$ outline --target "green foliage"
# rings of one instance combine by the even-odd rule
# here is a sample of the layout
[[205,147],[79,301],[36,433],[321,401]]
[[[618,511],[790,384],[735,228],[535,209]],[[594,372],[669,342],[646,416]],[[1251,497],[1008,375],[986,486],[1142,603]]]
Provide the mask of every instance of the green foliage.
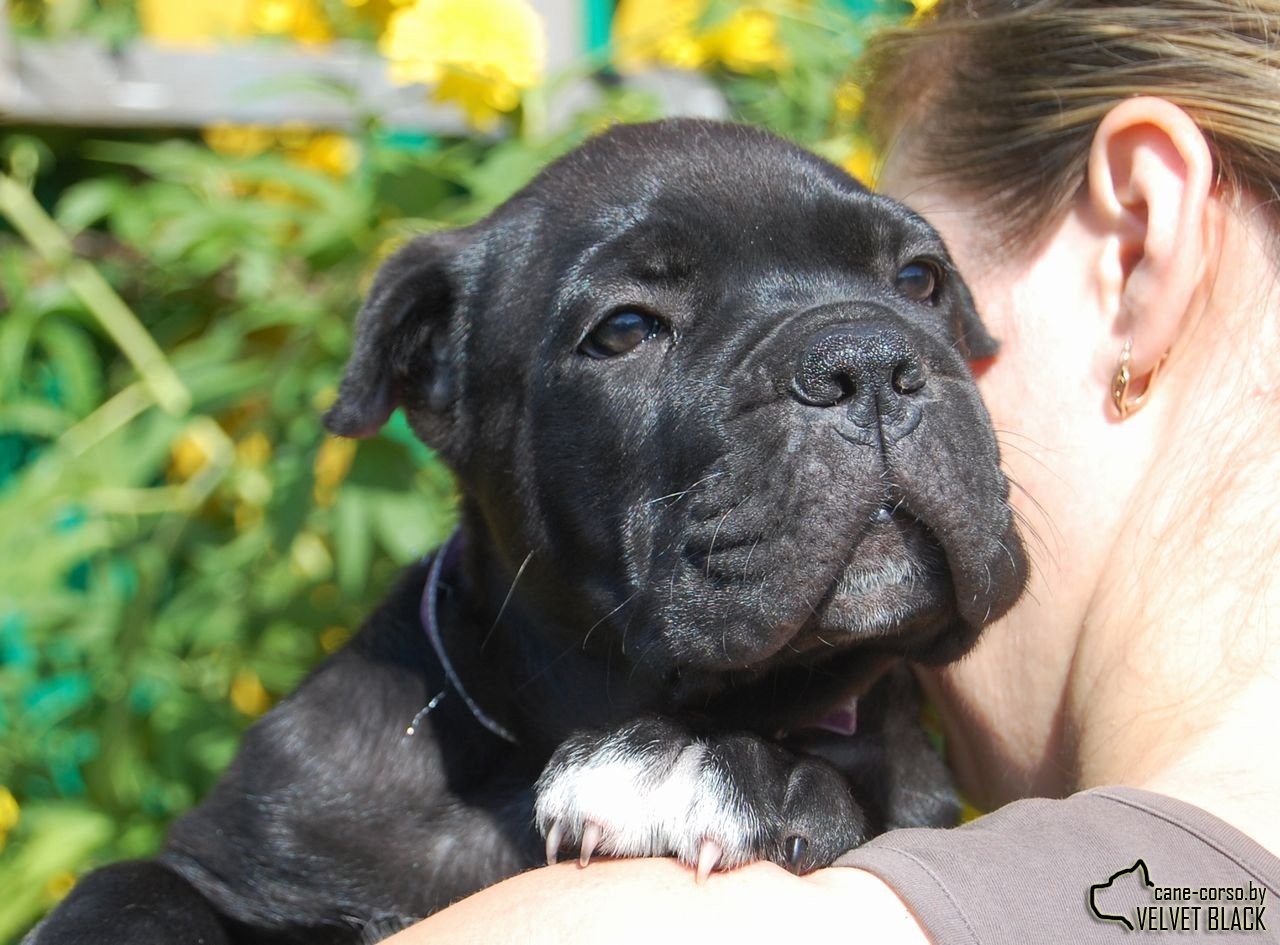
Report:
[[[439,543],[453,525],[455,497],[448,473],[397,417],[380,436],[353,447],[328,440],[319,424],[350,346],[351,318],[377,261],[412,232],[471,222],[499,203],[547,162],[611,120],[654,117],[655,104],[622,86],[603,90],[599,102],[553,135],[529,127],[506,137],[414,141],[372,125],[354,138],[359,166],[338,178],[279,153],[231,158],[190,137],[145,143],[126,139],[85,143],[74,160],[93,171],[74,180],[36,177],[56,157],[39,136],[0,139],[7,174],[0,209],[14,229],[0,232],[0,869],[0,942],[15,938],[90,865],[154,851],[170,821],[207,791],[231,756],[242,730],[349,634],[402,565]],[[834,155],[850,140],[831,103],[864,31],[839,10],[816,4],[781,27],[793,66],[780,76],[714,75],[739,113]],[[131,330],[164,353],[121,343]]]

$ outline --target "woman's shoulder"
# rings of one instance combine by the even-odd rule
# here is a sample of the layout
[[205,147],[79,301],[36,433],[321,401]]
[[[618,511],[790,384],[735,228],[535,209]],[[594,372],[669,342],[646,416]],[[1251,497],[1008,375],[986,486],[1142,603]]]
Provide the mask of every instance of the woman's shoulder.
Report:
[[875,873],[898,893],[936,941],[952,943],[1018,941],[1087,943],[1121,931],[1222,933],[1218,940],[1249,942],[1277,940],[1266,919],[1274,889],[1280,889],[1280,860],[1239,830],[1199,808],[1170,797],[1126,786],[1091,789],[1061,800],[1029,799],[1015,802],[953,830],[894,830],[842,858],[838,863]]

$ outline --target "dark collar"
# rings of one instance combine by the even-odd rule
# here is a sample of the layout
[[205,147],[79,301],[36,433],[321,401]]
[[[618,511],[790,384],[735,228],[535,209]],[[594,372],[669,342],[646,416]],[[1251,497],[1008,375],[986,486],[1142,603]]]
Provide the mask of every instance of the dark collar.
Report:
[[[426,636],[446,676],[446,689],[432,702],[437,703],[451,688],[462,699],[477,722],[496,736],[512,744],[518,744],[516,737],[484,711],[466,690],[444,647],[438,620],[438,598],[442,583],[453,583],[449,580],[457,573],[462,543],[460,530],[455,530],[448,540],[435,554],[431,562],[420,606],[420,618]],[[429,704],[428,712],[435,706]]]

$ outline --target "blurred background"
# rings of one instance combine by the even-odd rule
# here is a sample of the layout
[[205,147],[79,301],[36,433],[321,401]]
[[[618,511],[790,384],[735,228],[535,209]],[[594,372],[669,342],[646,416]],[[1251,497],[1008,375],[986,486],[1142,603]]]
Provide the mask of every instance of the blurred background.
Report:
[[546,162],[608,124],[680,113],[734,118],[770,127],[869,179],[875,161],[858,133],[857,53],[871,28],[920,14],[923,0],[13,0],[0,3],[0,943],[14,941],[92,865],[155,851],[169,822],[203,795],[233,754],[240,733],[348,636],[402,566],[447,536],[455,513],[450,475],[397,417],[380,436],[358,443],[327,438],[318,417],[333,398],[361,294],[378,262],[412,233],[471,222],[509,196]]

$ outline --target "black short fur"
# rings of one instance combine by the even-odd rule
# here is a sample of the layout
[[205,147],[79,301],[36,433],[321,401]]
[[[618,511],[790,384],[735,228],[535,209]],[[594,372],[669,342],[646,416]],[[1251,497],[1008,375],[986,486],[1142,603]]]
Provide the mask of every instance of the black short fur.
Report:
[[[36,945],[182,943],[343,943],[371,939],[543,859],[532,815],[534,783],[557,747],[583,726],[605,733],[646,715],[719,740],[742,733],[772,747],[721,754],[779,762],[810,749],[853,771],[860,821],[871,828],[944,819],[950,798],[943,773],[908,719],[915,705],[896,688],[885,701],[895,712],[868,709],[853,741],[805,733],[805,726],[903,658],[939,663],[960,656],[1020,594],[1026,573],[993,434],[965,361],[995,351],[936,232],[903,206],[869,192],[831,164],[761,131],[693,120],[617,127],[555,163],[481,223],[413,240],[384,266],[359,317],[354,353],[327,424],[340,435],[371,435],[397,406],[456,473],[463,494],[459,565],[447,575],[438,617],[446,649],[471,696],[519,740],[514,746],[483,728],[450,686],[418,618],[427,564],[412,567],[355,638],[253,727],[220,785],[176,825],[160,856],[91,873],[29,940]],[[639,312],[652,337],[616,357],[593,357],[592,331],[618,312]],[[406,735],[412,719],[441,690],[447,696]],[[814,807],[797,821],[823,825]]]

